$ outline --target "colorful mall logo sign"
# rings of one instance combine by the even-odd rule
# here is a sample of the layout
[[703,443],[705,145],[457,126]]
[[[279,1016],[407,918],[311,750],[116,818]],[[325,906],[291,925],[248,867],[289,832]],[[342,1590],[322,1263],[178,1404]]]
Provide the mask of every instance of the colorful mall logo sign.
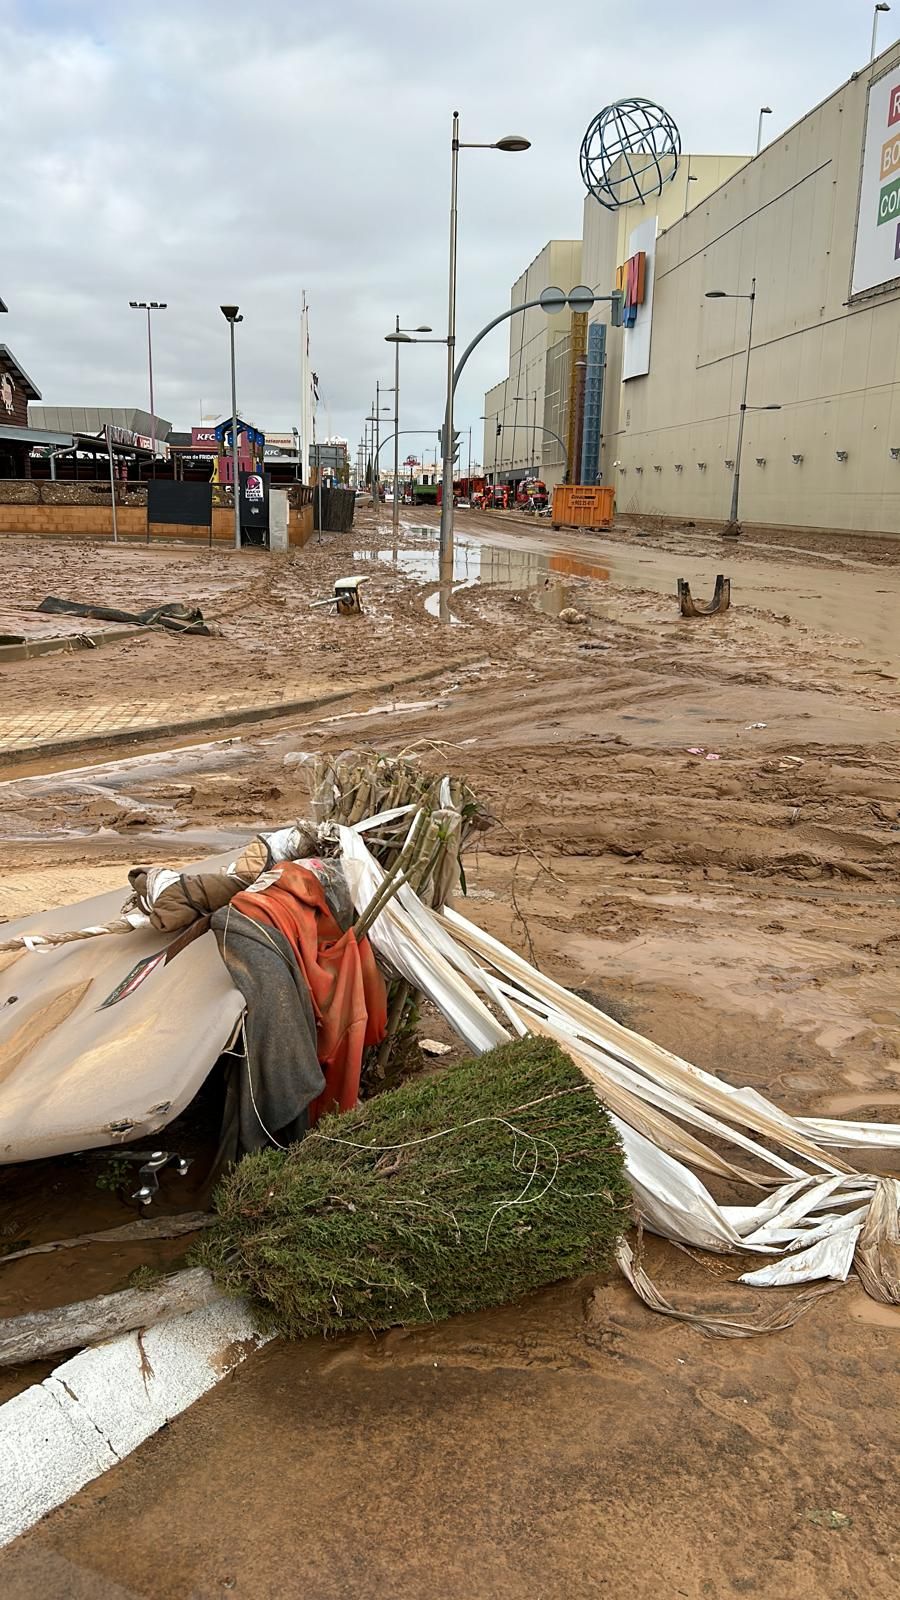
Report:
[[646,252],[639,251],[634,254],[622,265],[617,268],[615,287],[623,296],[623,327],[633,327],[636,321],[638,308],[644,304],[646,281]]

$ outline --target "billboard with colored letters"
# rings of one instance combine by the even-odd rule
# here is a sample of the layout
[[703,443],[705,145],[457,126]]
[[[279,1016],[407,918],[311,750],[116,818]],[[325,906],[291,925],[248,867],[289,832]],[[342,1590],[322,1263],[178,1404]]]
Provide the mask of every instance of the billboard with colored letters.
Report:
[[871,84],[869,90],[856,238],[850,294],[858,294],[900,278],[900,67],[895,67]]

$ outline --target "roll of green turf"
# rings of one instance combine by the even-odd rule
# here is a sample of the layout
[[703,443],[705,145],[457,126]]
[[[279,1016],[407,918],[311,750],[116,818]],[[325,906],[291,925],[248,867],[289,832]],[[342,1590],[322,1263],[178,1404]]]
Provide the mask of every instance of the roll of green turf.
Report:
[[611,1121],[573,1063],[552,1041],[529,1037],[387,1091],[343,1115],[329,1116],[287,1153],[271,1150],[248,1156],[229,1173],[215,1197],[219,1217],[198,1248],[198,1256],[226,1291],[250,1297],[268,1324],[290,1337],[425,1323],[515,1300],[538,1287],[607,1267],[631,1215],[622,1154]]

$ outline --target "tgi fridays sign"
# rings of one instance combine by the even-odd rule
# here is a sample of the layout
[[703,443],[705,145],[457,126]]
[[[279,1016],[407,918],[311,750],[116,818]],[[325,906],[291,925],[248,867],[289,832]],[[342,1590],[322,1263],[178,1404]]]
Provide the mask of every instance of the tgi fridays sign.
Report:
[[900,67],[896,67],[869,86],[869,91],[851,292],[857,294],[900,278]]

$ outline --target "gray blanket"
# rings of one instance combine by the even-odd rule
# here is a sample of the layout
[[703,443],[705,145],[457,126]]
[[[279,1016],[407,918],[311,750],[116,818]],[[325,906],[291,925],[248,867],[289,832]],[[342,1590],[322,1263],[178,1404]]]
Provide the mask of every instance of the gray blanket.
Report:
[[217,1169],[273,1142],[286,1145],[302,1137],[308,1126],[307,1107],[324,1089],[324,1077],[318,1062],[315,1017],[309,990],[288,942],[277,930],[261,925],[225,906],[213,915],[211,925],[232,980],[246,1000],[246,1056],[236,1051],[227,1068],[226,1099]]

